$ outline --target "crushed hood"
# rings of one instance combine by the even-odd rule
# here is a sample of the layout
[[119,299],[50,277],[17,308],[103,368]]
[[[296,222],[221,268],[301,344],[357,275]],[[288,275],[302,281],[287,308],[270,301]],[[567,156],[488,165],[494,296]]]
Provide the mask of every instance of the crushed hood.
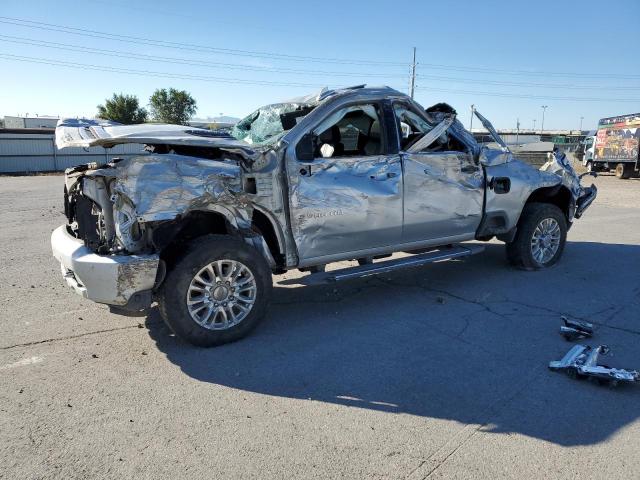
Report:
[[57,125],[55,134],[57,148],[76,147],[85,148],[99,146],[110,148],[115,145],[128,143],[149,144],[164,144],[185,145],[231,149],[240,149],[250,156],[256,152],[245,142],[204,129],[181,125],[159,124],[148,124],[124,125],[106,120],[68,119],[61,119]]

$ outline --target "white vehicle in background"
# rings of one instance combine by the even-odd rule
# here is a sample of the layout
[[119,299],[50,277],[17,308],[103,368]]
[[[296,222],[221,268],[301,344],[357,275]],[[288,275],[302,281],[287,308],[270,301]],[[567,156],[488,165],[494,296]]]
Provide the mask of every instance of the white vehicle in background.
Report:
[[595,139],[596,139],[595,135],[585,137],[581,150],[582,158],[582,164],[589,172],[598,170],[594,168],[593,159],[594,153]]
[[614,169],[616,177],[620,179],[627,179],[631,177],[640,175],[640,159],[639,155],[640,133],[640,113],[604,118],[599,121],[597,133],[592,137],[585,138],[583,164],[589,171],[609,171]]

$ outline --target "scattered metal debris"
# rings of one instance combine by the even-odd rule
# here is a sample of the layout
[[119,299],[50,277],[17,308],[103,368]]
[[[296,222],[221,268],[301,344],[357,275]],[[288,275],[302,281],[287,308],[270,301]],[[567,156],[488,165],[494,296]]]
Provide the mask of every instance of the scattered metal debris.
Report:
[[568,341],[572,341],[584,338],[590,338],[593,334],[593,324],[575,320],[571,320],[564,316],[561,317],[564,324],[560,328],[560,334]]
[[616,386],[620,382],[640,382],[640,373],[636,370],[619,369],[597,364],[600,355],[605,355],[609,353],[609,349],[606,345],[602,345],[595,347],[580,345],[574,345],[561,360],[550,362],[549,369],[556,371],[565,371],[567,375],[573,378],[593,378],[597,380],[601,383],[607,383],[612,386]]

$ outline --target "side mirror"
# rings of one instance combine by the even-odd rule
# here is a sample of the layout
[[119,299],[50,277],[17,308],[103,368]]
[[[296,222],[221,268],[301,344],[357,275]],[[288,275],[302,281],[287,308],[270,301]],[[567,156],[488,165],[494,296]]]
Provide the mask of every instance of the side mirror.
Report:
[[307,133],[299,140],[296,146],[296,156],[299,161],[313,161],[315,157],[316,137],[311,133]]

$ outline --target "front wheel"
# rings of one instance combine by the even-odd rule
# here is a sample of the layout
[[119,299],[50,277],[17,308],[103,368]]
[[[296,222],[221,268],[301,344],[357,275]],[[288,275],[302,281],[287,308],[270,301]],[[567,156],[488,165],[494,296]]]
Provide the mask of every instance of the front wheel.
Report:
[[549,267],[555,264],[561,256],[565,245],[567,232],[567,223],[563,213],[556,205],[541,203],[532,203],[525,205],[519,221],[516,235],[513,241],[506,244],[507,258],[512,265],[525,270],[536,270]]
[[588,161],[586,165],[586,168],[587,172],[594,172],[595,170],[594,166],[592,161]]
[[210,347],[234,341],[246,336],[259,322],[265,314],[272,286],[271,272],[265,260],[259,252],[240,240],[222,235],[207,235],[188,243],[185,254],[168,273],[159,291],[158,300],[160,311],[166,323],[177,336],[197,346]]

